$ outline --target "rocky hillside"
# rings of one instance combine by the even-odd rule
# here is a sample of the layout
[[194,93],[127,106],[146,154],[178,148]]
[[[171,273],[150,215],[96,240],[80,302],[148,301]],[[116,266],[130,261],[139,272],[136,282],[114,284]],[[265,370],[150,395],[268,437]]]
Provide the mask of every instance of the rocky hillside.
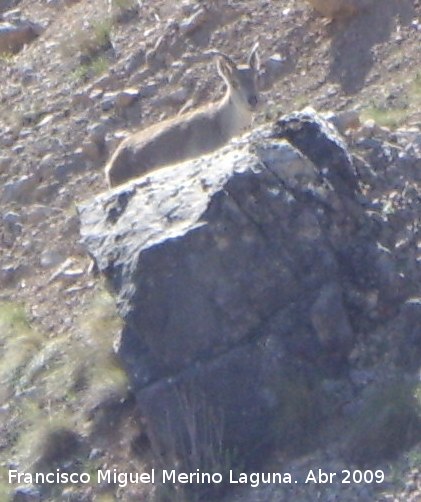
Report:
[[[56,468],[89,472],[105,466],[123,471],[147,471],[153,455],[134,411],[134,399],[124,370],[114,355],[113,342],[121,326],[113,302],[80,241],[80,223],[76,206],[106,190],[103,167],[109,155],[127,133],[222,96],[222,85],[209,50],[215,48],[241,61],[258,40],[262,66],[261,75],[262,103],[255,120],[256,125],[275,121],[283,114],[310,105],[320,112],[332,112],[358,164],[366,207],[388,225],[381,227],[379,244],[399,262],[403,280],[381,285],[392,293],[380,305],[373,296],[371,313],[356,327],[359,334],[349,357],[361,362],[354,385],[377,379],[363,372],[376,363],[381,373],[399,367],[398,373],[408,378],[416,373],[419,314],[419,259],[421,79],[420,70],[421,6],[418,0],[386,0],[366,3],[360,9],[327,19],[306,0],[263,1],[123,0],[8,0],[0,2],[0,175],[1,179],[0,274],[0,359],[1,391],[0,495],[22,500],[159,500],[149,485],[118,487],[115,483],[81,486],[40,486],[33,482],[23,490],[8,482],[8,470],[49,471]],[[388,476],[381,491],[359,491],[358,500],[417,500],[420,488],[418,435],[409,430],[405,449],[381,464]],[[277,469],[301,471],[309,465],[337,471],[341,452],[317,451],[311,458],[292,459],[282,450],[269,459]],[[288,491],[274,492],[272,487],[265,491],[228,494],[228,500],[289,500]],[[329,499],[336,493],[303,491],[302,500]],[[403,389],[392,386],[383,402],[396,397],[399,407]],[[341,500],[356,500],[355,492],[341,486]],[[334,391],[342,394],[351,388],[341,380]],[[371,416],[380,405],[371,399],[366,416]],[[416,349],[400,352],[408,344]],[[412,414],[405,426],[412,428]],[[362,460],[354,453],[351,462]]]

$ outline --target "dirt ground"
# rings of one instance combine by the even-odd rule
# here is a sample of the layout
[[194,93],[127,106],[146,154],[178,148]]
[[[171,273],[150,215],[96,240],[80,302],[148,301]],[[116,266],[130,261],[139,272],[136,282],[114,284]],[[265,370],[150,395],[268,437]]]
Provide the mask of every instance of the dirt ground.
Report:
[[[90,260],[79,243],[79,228],[75,205],[106,189],[103,171],[104,163],[124,133],[134,130],[221,96],[223,87],[212,60],[205,52],[213,47],[230,55],[237,61],[242,61],[256,41],[264,70],[269,68],[271,57],[277,61],[278,72],[262,93],[262,102],[254,123],[261,124],[290,111],[310,106],[320,111],[358,110],[364,120],[371,118],[388,127],[421,128],[421,3],[417,0],[377,0],[371,8],[351,18],[332,20],[323,18],[304,0],[173,1],[165,0],[116,0],[111,18],[106,0],[23,0],[19,2],[3,2],[19,11],[6,18],[28,19],[43,26],[43,33],[18,54],[0,54],[0,157],[7,159],[0,166],[2,216],[11,212],[18,215],[20,229],[12,235],[3,219],[0,228],[1,302],[23,304],[28,321],[42,336],[45,343],[60,345],[58,360],[67,368],[68,359],[62,353],[82,353],[91,342],[85,340],[86,322],[104,289],[101,281],[92,274]],[[19,454],[11,429],[18,423],[27,428],[16,388],[11,382],[3,392],[3,431],[8,431],[2,450],[2,468]],[[138,90],[139,96],[132,106],[119,108],[109,104],[115,94],[127,88]],[[42,406],[64,411],[77,409],[77,399],[70,404],[52,395]],[[93,128],[104,128],[105,150],[91,153]],[[108,461],[129,463],[123,437]],[[6,192],[7,185],[26,176],[32,181],[28,190]],[[207,12],[204,22],[192,27],[191,18],[202,4]],[[117,327],[114,323],[103,352],[108,354]],[[58,269],[65,261],[71,273],[62,275]],[[126,431],[131,430],[129,413],[125,418]],[[107,322],[107,314],[99,314],[100,322]],[[87,501],[94,495],[86,493]]]

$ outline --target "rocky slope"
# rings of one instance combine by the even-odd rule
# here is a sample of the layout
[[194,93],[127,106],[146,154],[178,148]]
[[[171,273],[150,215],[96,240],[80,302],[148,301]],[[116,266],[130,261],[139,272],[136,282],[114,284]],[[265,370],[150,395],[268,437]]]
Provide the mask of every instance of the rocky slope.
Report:
[[[61,462],[64,451],[75,456],[85,470],[104,465],[141,469],[148,461],[141,435],[133,422],[132,403],[125,375],[113,355],[112,344],[120,323],[100,280],[92,274],[91,262],[79,240],[79,220],[74,206],[106,189],[102,168],[107,157],[126,133],[220,96],[222,88],[207,49],[217,48],[240,60],[258,39],[263,65],[262,77],[263,101],[256,125],[308,104],[321,111],[358,110],[361,120],[374,119],[346,136],[366,175],[369,199],[381,208],[380,213],[390,224],[380,243],[397,254],[407,275],[418,278],[416,247],[419,229],[419,164],[405,172],[405,153],[412,159],[419,159],[421,84],[419,73],[421,32],[421,6],[417,0],[378,2],[357,16],[332,21],[319,16],[305,0],[270,2],[264,0],[203,2],[140,1],[116,0],[110,13],[108,1],[24,0],[0,3],[5,30],[0,30],[0,127],[1,283],[2,404],[1,493],[11,491],[3,478],[9,467]],[[405,310],[400,314],[389,309],[376,311],[372,326],[360,327],[373,338],[370,351],[384,353],[379,340],[388,339],[391,364],[398,364],[398,355],[412,373],[416,365],[410,354],[394,354],[393,339],[411,314]],[[417,445],[409,455],[388,469],[407,485],[399,496],[399,482],[387,484],[385,498],[417,496]],[[150,491],[115,490],[107,486],[77,490],[66,488],[77,500],[104,500],[113,493],[117,500],[152,500]],[[10,36],[10,26],[26,27],[24,45],[1,45],[1,36]],[[403,287],[402,302],[419,298],[411,283],[410,293]],[[46,491],[45,500],[63,500],[59,491]],[[364,339],[356,348],[362,358],[369,358]],[[109,432],[119,423],[118,434],[110,438]],[[262,494],[262,501],[278,495]],[[378,496],[369,492],[367,501]]]

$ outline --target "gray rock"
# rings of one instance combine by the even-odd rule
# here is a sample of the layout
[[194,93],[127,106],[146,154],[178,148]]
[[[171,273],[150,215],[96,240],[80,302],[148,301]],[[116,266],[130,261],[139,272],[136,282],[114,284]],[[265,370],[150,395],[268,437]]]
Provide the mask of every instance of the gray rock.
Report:
[[10,286],[15,285],[20,278],[21,274],[21,267],[13,265],[7,265],[0,268],[0,283],[2,287],[6,287]]
[[33,67],[24,67],[19,70],[19,74],[21,81],[23,85],[27,86],[36,81],[37,79],[37,73]]
[[10,166],[12,162],[12,158],[7,156],[0,156],[0,173],[3,173],[7,171]]
[[54,174],[58,182],[62,183],[75,173],[81,172],[86,169],[86,159],[81,147],[72,152],[69,152],[65,157],[60,164],[56,165]]
[[262,74],[260,77],[260,84],[261,88],[265,90],[270,89],[275,82],[287,71],[287,59],[283,57],[279,54],[274,54],[270,56],[263,66],[264,69]]
[[3,192],[0,197],[4,203],[15,202],[29,202],[38,182],[35,176],[29,176],[25,175],[16,180],[12,180],[6,183],[3,188]]
[[16,155],[21,155],[25,150],[25,146],[22,144],[15,144],[11,149],[12,152]]
[[177,59],[184,51],[186,44],[183,37],[180,36],[180,29],[178,23],[171,21],[163,28],[163,32],[156,42],[153,48],[146,52],[145,58],[148,69],[152,71],[157,71],[170,64],[173,59]]
[[166,94],[161,97],[157,98],[153,102],[153,106],[158,108],[162,107],[171,106],[179,106],[185,103],[188,98],[192,93],[185,87],[181,87],[171,92]]
[[12,502],[41,502],[41,494],[39,490],[33,486],[20,486],[15,489],[12,494],[11,498]]
[[128,88],[119,92],[116,96],[116,102],[115,100],[116,107],[120,109],[124,109],[130,106],[137,100],[139,96],[139,92],[137,89],[133,88]]
[[23,21],[13,24],[8,22],[0,23],[0,53],[16,53],[25,45],[29,43],[40,35],[42,31],[42,28],[34,23],[27,21]]
[[352,199],[355,194],[360,192],[356,171],[351,157],[342,138],[332,124],[318,115],[312,108],[307,108],[300,112],[294,113],[279,120],[273,130],[276,137],[285,138],[316,165],[321,175],[338,191]]
[[42,157],[36,167],[36,172],[38,179],[42,181],[47,179],[54,174],[54,171],[56,167],[57,159],[55,155],[51,153],[48,153]]
[[27,208],[25,221],[31,225],[37,225],[42,222],[46,220],[58,211],[49,206],[38,204],[34,204]]
[[273,171],[287,186],[291,188],[299,186],[301,182],[317,181],[317,171],[314,167],[314,164],[297,150],[284,140],[277,142],[272,140],[259,142],[255,147],[255,152],[266,167]]
[[82,151],[84,156],[88,159],[94,162],[100,161],[102,157],[103,149],[96,142],[88,140],[89,141],[84,141],[81,146]]
[[93,105],[94,103],[94,99],[85,92],[78,92],[80,93],[75,93],[72,97],[72,105],[77,108],[81,109],[85,109]]
[[124,62],[125,71],[129,74],[131,74],[137,70],[140,66],[144,65],[145,61],[145,51],[143,48],[139,49],[128,57]]
[[147,84],[142,87],[141,88],[139,92],[139,97],[142,98],[149,98],[153,96],[157,93],[159,89],[159,85],[155,82],[152,82]]
[[21,216],[15,212],[11,211],[10,211],[3,215],[2,219],[8,231],[15,236],[22,232],[22,227]]
[[[13,8],[16,7],[21,0],[0,0],[0,12],[8,11],[8,10]],[[5,16],[6,12],[3,14],[3,18]]]
[[16,141],[16,137],[15,134],[9,133],[5,133],[7,134],[2,134],[0,137],[0,146],[7,147],[11,147],[14,143]]
[[101,109],[104,111],[110,111],[115,106],[117,93],[115,92],[109,92],[104,94],[101,100]]
[[50,268],[58,265],[65,261],[65,257],[62,252],[57,250],[51,249],[45,249],[41,254],[40,259],[40,263],[43,268]]
[[180,25],[180,33],[185,36],[189,36],[195,31],[201,28],[205,23],[209,21],[209,11],[202,8],[198,10],[187,19],[183,21]]
[[88,132],[90,139],[99,145],[103,145],[105,140],[105,138],[107,131],[107,127],[102,123],[95,123],[88,126]]
[[[164,448],[171,440],[182,456],[189,433],[189,419],[209,419],[210,410],[220,410],[224,419],[222,437],[227,448],[236,447],[247,460],[247,453],[271,441],[268,426],[279,403],[277,391],[280,371],[290,364],[327,373],[343,369],[354,342],[354,334],[349,319],[349,291],[360,288],[360,298],[367,283],[364,278],[357,285],[349,278],[370,273],[376,248],[375,239],[370,237],[370,221],[356,199],[357,185],[349,151],[333,129],[315,114],[302,120],[296,115],[284,118],[274,131],[264,129],[238,140],[210,156],[159,170],[97,197],[79,206],[82,240],[115,294],[124,325],[116,345],[118,354],[129,374],[140,412],[148,427],[152,441]],[[305,131],[294,147],[278,138],[280,129],[301,131]],[[361,251],[353,262],[349,257],[355,255],[355,246]],[[365,315],[364,305],[359,305],[359,316]],[[347,170],[345,175],[336,174],[339,169]],[[360,209],[349,211],[351,205]]]

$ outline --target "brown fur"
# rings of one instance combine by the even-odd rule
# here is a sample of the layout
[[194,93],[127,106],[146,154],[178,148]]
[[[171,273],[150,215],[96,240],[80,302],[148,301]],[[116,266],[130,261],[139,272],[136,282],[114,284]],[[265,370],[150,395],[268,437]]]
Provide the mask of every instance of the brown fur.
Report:
[[137,132],[131,135],[121,142],[107,164],[105,171],[106,177],[109,187],[113,187],[157,168],[187,160],[215,150],[223,145],[250,125],[252,118],[253,110],[257,104],[257,93],[256,86],[258,66],[258,60],[255,47],[251,52],[247,66],[236,66],[228,56],[221,55],[218,64],[218,71],[227,85],[227,92],[220,102],[204,106],[194,111],[177,116]]

